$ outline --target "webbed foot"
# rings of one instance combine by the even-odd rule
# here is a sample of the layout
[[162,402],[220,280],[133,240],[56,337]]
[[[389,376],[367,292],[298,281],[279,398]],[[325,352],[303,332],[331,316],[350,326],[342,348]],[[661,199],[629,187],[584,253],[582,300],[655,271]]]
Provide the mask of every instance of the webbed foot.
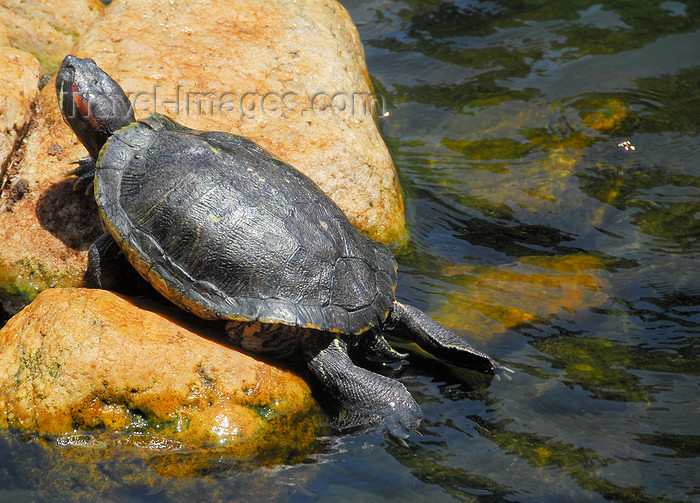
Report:
[[378,360],[384,363],[389,362],[397,362],[405,359],[409,354],[397,351],[389,344],[380,332],[373,329],[364,333],[359,342],[360,347],[364,353],[365,357],[371,360]]
[[458,336],[417,308],[395,301],[391,317],[394,324],[392,331],[402,338],[416,343],[422,348],[441,360],[456,366],[473,369],[486,374],[494,374],[496,370],[513,371],[496,362],[486,354],[471,347]]
[[342,428],[362,426],[366,428],[384,427],[395,437],[405,437],[418,426],[422,413],[420,408],[406,389],[401,383],[357,366],[353,363],[348,355],[346,342],[334,338],[320,345],[321,350],[308,359],[307,365],[312,372],[339,401],[345,412],[334,424]]

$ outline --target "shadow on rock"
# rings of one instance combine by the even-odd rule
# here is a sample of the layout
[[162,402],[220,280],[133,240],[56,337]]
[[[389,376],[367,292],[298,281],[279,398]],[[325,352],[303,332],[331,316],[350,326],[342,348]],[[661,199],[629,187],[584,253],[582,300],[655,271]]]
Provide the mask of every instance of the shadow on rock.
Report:
[[37,204],[37,217],[42,227],[47,230],[63,242],[66,246],[75,250],[87,250],[94,241],[102,234],[102,230],[94,197],[73,191],[74,179],[67,179],[52,186],[41,195]]

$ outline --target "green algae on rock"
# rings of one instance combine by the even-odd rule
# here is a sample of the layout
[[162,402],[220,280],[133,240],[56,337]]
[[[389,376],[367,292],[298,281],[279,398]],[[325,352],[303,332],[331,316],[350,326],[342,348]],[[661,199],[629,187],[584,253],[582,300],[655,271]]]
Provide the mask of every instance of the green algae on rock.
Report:
[[153,303],[131,300],[103,290],[53,288],[44,292],[29,306],[10,320],[0,332],[0,426],[43,434],[61,435],[75,431],[119,431],[127,435],[148,435],[180,442],[190,446],[208,444],[227,445],[238,456],[301,452],[315,440],[321,415],[306,383],[294,373],[259,361],[207,338],[207,329],[192,329],[177,313]]

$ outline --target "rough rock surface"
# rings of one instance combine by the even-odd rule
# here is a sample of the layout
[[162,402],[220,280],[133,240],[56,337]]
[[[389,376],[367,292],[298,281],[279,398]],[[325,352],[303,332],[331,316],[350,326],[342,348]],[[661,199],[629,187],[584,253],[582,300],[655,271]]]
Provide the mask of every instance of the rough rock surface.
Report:
[[[138,118],[158,110],[193,128],[228,131],[250,137],[314,179],[340,206],[361,231],[384,242],[394,242],[406,234],[403,201],[395,169],[373,118],[362,106],[371,91],[359,36],[346,11],[333,0],[274,0],[262,3],[243,1],[116,0],[82,36],[71,53],[94,59],[119,82],[135,103]],[[72,182],[63,176],[72,166],[67,162],[87,154],[60,116],[52,79],[39,94],[36,116],[28,134],[23,158],[11,176],[17,185],[5,186],[0,203],[14,191],[24,196],[13,204],[12,212],[0,210],[0,298],[8,312],[16,312],[40,291],[51,286],[82,286],[88,246],[101,233],[94,202],[70,191]],[[343,99],[355,98],[354,111],[348,102],[342,111]]]
[[87,27],[105,8],[99,0],[0,0],[0,16],[7,30],[7,36],[12,46],[35,55],[41,62],[45,73],[51,73],[57,68],[65,54],[69,51],[79,36]]
[[0,19],[0,47],[6,47],[10,46],[9,37],[8,39],[7,29],[4,22],[4,17]]
[[[28,53],[9,47],[0,47],[0,185],[2,182],[9,157],[20,139],[22,138],[31,117],[31,106],[38,92],[39,74],[39,63],[37,59]],[[0,32],[0,44],[2,36]]]
[[305,443],[313,442],[321,419],[306,382],[295,374],[259,361],[205,337],[201,324],[193,331],[183,319],[168,317],[160,306],[127,299],[103,290],[77,289],[51,289],[44,292],[29,306],[10,320],[0,332],[0,426],[51,434],[95,429],[149,434],[193,444],[211,442],[238,445],[237,456],[267,449],[303,449]]

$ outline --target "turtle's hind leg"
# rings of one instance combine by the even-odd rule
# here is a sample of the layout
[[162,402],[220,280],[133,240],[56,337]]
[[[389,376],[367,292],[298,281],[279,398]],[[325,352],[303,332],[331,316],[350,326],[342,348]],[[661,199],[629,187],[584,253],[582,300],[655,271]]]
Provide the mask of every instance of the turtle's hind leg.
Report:
[[486,354],[471,347],[455,334],[420,310],[412,306],[395,301],[391,316],[394,326],[391,330],[396,336],[416,343],[422,348],[441,360],[460,367],[469,368],[488,374],[493,374],[495,369],[503,368]]
[[399,382],[357,366],[353,363],[348,355],[346,342],[337,338],[329,337],[313,345],[321,351],[309,351],[307,365],[311,371],[340,403],[347,414],[336,421],[336,426],[343,428],[362,426],[371,428],[385,426],[390,433],[398,437],[404,437],[418,426],[422,413],[420,408],[403,385]]

